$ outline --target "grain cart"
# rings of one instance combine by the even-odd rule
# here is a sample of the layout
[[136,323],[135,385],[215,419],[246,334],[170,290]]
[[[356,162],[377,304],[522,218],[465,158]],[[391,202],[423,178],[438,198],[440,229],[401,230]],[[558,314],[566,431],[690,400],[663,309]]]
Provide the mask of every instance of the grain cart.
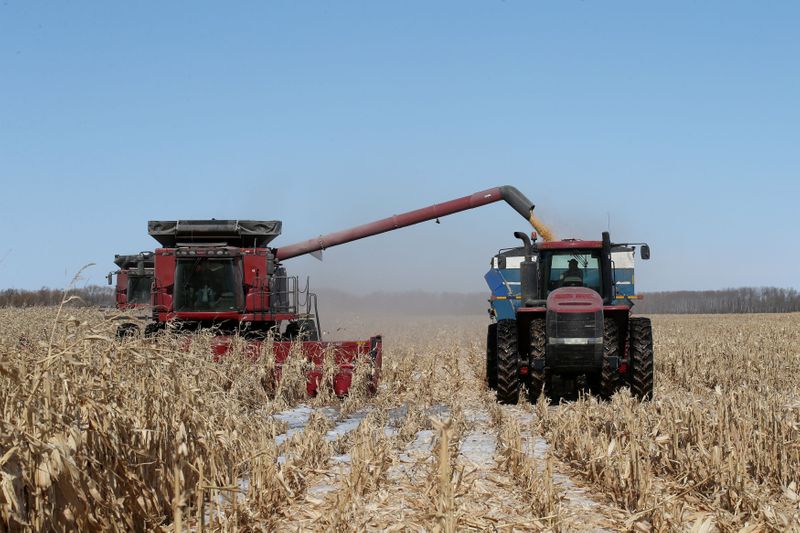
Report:
[[[147,317],[147,311],[151,303],[151,289],[154,272],[154,256],[152,251],[144,251],[137,254],[125,255],[115,255],[114,262],[119,269],[108,273],[107,280],[109,285],[114,285],[114,276],[116,276],[115,293],[115,307],[124,314],[116,319],[127,321],[118,326],[116,334],[118,338],[139,334],[140,328],[138,322],[143,322]],[[136,315],[140,310],[142,315]]]
[[309,394],[314,394],[321,374],[322,354],[327,349],[334,350],[339,370],[334,382],[335,393],[342,395],[349,389],[355,361],[361,357],[371,357],[375,370],[371,387],[377,386],[382,350],[381,337],[345,342],[326,342],[321,340],[316,295],[310,291],[308,282],[301,284],[297,276],[288,276],[283,261],[306,254],[318,254],[328,248],[502,200],[510,205],[527,220],[532,220],[533,205],[514,187],[505,186],[486,190],[478,193],[282,247],[270,248],[270,242],[281,234],[281,221],[208,220],[149,221],[148,232],[163,246],[155,250],[155,276],[152,296],[153,320],[146,328],[145,335],[152,335],[168,327],[173,330],[210,329],[218,335],[214,349],[217,356],[226,353],[234,334],[248,339],[256,348],[269,336],[278,369],[286,359],[293,341],[300,341],[303,352],[312,365],[307,386]]
[[517,402],[522,384],[526,384],[534,401],[542,391],[553,397],[568,396],[583,387],[607,399],[621,387],[628,385],[636,398],[645,399],[653,394],[653,348],[650,319],[632,316],[633,300],[637,298],[633,291],[633,256],[636,245],[640,245],[641,259],[650,259],[649,245],[642,243],[612,244],[608,232],[604,232],[600,241],[570,239],[537,243],[518,231],[515,236],[523,242],[521,247],[500,251],[494,258],[486,279],[492,291],[490,313],[494,322],[488,326],[486,364],[488,385],[495,390],[499,401],[512,404]]

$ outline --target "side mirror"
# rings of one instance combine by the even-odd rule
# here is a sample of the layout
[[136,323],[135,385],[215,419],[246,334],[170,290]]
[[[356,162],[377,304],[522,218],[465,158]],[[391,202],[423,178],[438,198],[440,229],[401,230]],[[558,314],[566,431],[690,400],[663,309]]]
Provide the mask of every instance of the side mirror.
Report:
[[109,272],[106,277],[107,277],[107,281],[108,285],[112,285],[112,281],[113,273]]
[[649,260],[650,258],[650,250],[649,245],[645,244],[644,243],[641,247],[640,252],[641,258],[644,260]]

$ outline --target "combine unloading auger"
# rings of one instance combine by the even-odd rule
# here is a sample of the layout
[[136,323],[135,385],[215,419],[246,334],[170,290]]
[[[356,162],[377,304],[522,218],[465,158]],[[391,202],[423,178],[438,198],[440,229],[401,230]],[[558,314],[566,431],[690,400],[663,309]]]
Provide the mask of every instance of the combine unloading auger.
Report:
[[277,248],[276,256],[279,260],[291,258],[310,253],[319,252],[331,247],[398,229],[500,201],[504,201],[524,218],[529,221],[545,240],[552,240],[550,232],[534,215],[534,205],[514,186],[499,186],[446,202],[403,213],[358,226]]

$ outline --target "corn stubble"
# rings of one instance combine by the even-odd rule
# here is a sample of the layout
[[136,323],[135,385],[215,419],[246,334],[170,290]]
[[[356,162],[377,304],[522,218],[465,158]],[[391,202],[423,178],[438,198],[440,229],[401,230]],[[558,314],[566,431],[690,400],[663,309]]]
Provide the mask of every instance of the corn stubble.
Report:
[[[639,404],[625,390],[606,403],[590,397],[552,407],[543,397],[534,407],[497,406],[483,384],[483,318],[372,319],[363,333],[386,333],[381,391],[373,398],[366,393],[371,370],[364,360],[358,367],[353,395],[341,401],[326,390],[313,399],[304,397],[304,362],[296,353],[284,368],[281,383],[271,382],[274,362],[267,356],[254,363],[236,355],[216,364],[207,358],[209,336],[197,335],[188,350],[170,337],[113,341],[114,324],[93,310],[72,310],[57,317],[54,309],[0,310],[0,348],[0,530],[307,530],[330,531],[372,530],[451,531],[474,530],[577,530],[588,511],[574,505],[568,487],[557,481],[555,472],[565,473],[596,502],[610,529],[645,531],[784,531],[800,528],[800,389],[800,316],[655,317],[657,390],[653,401]],[[287,425],[272,415],[305,404],[313,411],[304,427],[286,438]],[[468,437],[494,443],[481,464],[470,464],[464,447]],[[361,422],[337,438],[325,437],[336,424],[356,415]],[[545,438],[550,448],[536,457],[525,441],[535,434]],[[331,380],[336,367],[328,360],[322,381]]]

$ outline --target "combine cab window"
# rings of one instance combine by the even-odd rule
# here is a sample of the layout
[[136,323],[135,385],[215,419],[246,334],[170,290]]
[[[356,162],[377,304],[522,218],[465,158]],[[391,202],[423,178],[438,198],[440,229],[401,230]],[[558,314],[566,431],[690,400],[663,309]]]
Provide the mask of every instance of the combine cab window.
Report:
[[585,287],[590,288],[602,295],[601,287],[602,279],[600,269],[600,250],[585,251],[581,250],[567,250],[552,253],[549,258],[549,274],[547,282],[547,292],[563,287]]
[[127,304],[150,304],[151,300],[151,292],[152,278],[149,276],[137,276],[129,274],[129,277],[127,291]]
[[215,312],[238,311],[244,307],[244,300],[241,269],[239,261],[232,258],[202,258],[182,259],[178,260],[175,277],[175,310],[179,312]]

